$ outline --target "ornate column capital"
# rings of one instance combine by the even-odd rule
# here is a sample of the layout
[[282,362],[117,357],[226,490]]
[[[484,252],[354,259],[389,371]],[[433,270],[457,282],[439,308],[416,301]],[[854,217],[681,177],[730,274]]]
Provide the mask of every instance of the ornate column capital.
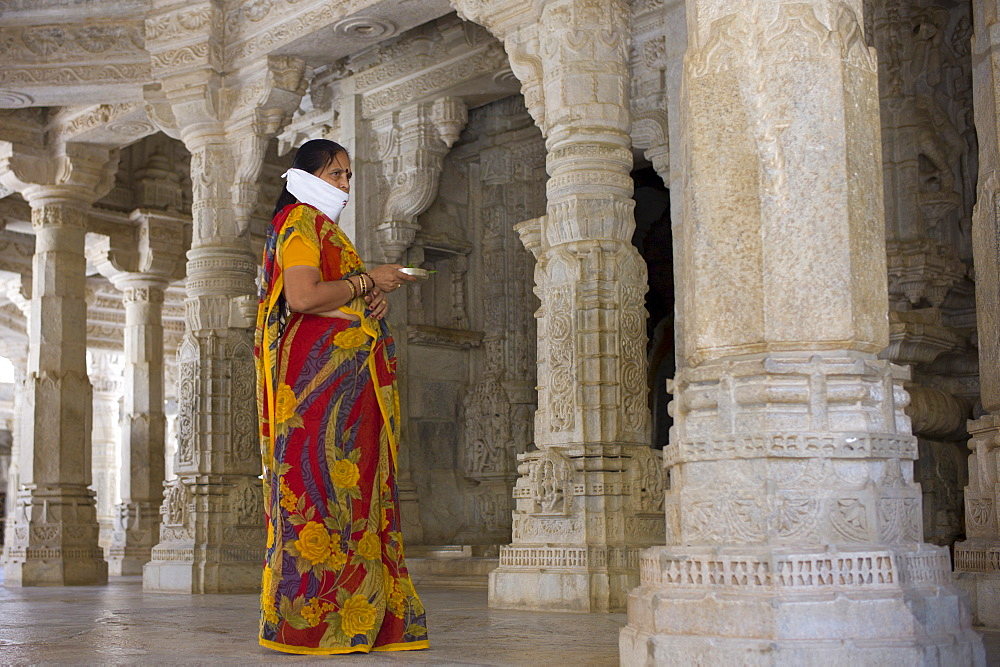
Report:
[[170,282],[183,278],[185,274],[185,252],[189,244],[186,238],[186,228],[190,221],[187,217],[175,213],[137,209],[130,216],[134,231],[130,245],[120,245],[120,240],[105,236],[87,246],[87,259],[93,263],[101,274],[112,281],[120,290],[125,283],[145,283],[165,286]]
[[0,140],[0,184],[20,193],[34,209],[59,204],[67,204],[79,207],[88,205],[107,194],[113,185],[118,162],[118,150],[110,146],[91,144],[54,142],[41,148]]
[[449,0],[452,6],[463,20],[474,22],[485,27],[499,39],[504,40],[509,33],[519,27],[537,20],[543,0],[533,0],[529,2],[515,3],[508,0]]

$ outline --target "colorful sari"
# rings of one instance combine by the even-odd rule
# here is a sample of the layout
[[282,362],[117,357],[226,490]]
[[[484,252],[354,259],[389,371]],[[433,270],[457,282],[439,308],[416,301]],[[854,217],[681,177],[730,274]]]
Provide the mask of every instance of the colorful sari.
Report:
[[327,654],[428,648],[425,614],[404,564],[396,480],[396,449],[399,427],[399,406],[395,380],[395,346],[386,323],[364,315],[366,303],[360,297],[339,310],[360,316],[362,321],[288,312],[283,299],[282,249],[295,235],[319,253],[323,281],[336,280],[365,270],[351,242],[335,223],[310,205],[298,204],[284,208],[274,219],[266,239],[255,342],[256,348],[267,541],[261,600],[260,645],[280,651],[303,654]]

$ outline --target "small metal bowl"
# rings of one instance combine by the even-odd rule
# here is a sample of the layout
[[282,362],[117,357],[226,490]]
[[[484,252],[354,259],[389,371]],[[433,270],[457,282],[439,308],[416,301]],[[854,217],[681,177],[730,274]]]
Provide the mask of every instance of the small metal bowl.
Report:
[[413,276],[419,279],[425,279],[429,278],[430,274],[428,270],[420,268],[410,267],[399,269],[400,272],[408,275]]

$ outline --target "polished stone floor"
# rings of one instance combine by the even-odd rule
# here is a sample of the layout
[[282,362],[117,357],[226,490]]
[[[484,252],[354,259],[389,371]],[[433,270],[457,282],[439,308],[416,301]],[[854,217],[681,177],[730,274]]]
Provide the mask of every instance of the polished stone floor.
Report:
[[[256,642],[257,595],[172,595],[143,593],[139,577],[116,578],[106,587],[32,588],[0,588],[0,664],[283,664],[310,661],[318,658],[281,654],[259,647]],[[617,632],[625,620],[624,614],[593,615],[502,611],[488,609],[486,591],[423,586],[420,590],[428,615],[432,646],[431,650],[362,656],[337,656],[330,658],[346,665],[375,665],[409,663],[444,665],[617,665]],[[990,665],[1000,665],[1000,633],[986,633],[986,644]]]
[[[256,643],[258,595],[175,595],[143,593],[139,577],[114,578],[107,587],[32,588],[0,588],[0,664],[70,663],[75,664],[280,664],[314,661],[318,658],[281,654],[261,647]],[[418,590],[427,610],[432,647],[428,650],[361,656],[335,656],[330,659],[344,664],[369,666],[406,663],[445,665],[616,665],[618,661],[618,631],[625,621],[624,614],[594,615],[501,611],[488,609],[486,590],[423,587]]]

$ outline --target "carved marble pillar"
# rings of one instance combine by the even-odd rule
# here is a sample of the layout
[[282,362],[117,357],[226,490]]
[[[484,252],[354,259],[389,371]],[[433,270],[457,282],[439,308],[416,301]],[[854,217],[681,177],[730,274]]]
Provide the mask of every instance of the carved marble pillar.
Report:
[[77,144],[57,145],[33,154],[6,143],[0,154],[0,182],[21,192],[30,205],[35,236],[29,358],[25,386],[25,415],[19,460],[20,484],[4,549],[5,584],[9,586],[102,584],[107,581],[107,565],[98,543],[98,527],[91,481],[91,387],[87,374],[85,336],[80,335],[86,324],[84,240],[88,205],[111,189],[118,153],[103,147]]
[[160,517],[159,508],[165,476],[164,457],[165,418],[163,412],[163,339],[162,308],[166,283],[161,281],[140,275],[121,278],[113,282],[122,291],[126,315],[124,338],[126,363],[125,396],[122,424],[123,435],[121,501],[116,510],[114,535],[109,554],[110,573],[114,575],[142,574],[143,565],[150,560],[152,548],[159,534]]
[[[252,330],[256,308],[255,279],[260,258],[249,249],[249,220],[267,142],[280,130],[304,93],[304,63],[294,58],[270,57],[234,72],[220,75],[212,47],[201,57],[179,63],[159,54],[176,52],[176,44],[167,39],[152,44],[155,71],[162,79],[160,86],[147,88],[147,104],[157,125],[184,142],[191,154],[193,241],[187,256],[186,330],[178,354],[180,377],[178,392],[178,450],[174,468],[177,478],[165,483],[159,541],[143,571],[144,590],[199,593],[248,592],[260,589],[260,547],[265,543],[258,426]],[[219,39],[209,21],[199,26],[206,43]],[[188,6],[170,5],[163,15],[173,17],[188,11]]]
[[96,512],[100,528],[99,543],[106,555],[111,545],[112,533],[114,529],[116,508],[120,498],[119,488],[121,453],[121,432],[119,419],[122,399],[124,393],[123,360],[120,354],[102,350],[91,350],[88,354],[88,375],[93,391],[93,420],[91,432],[92,448],[91,462],[93,483],[92,488],[96,495]]
[[689,0],[682,125],[685,129],[684,214],[674,240],[680,248],[676,282],[686,312],[671,411],[676,420],[664,455],[671,479],[666,497],[667,546],[651,548],[642,555],[641,586],[629,596],[629,621],[620,638],[622,664],[850,664],[899,663],[984,664],[983,648],[951,586],[948,549],[922,544],[920,492],[912,477],[916,446],[906,414],[905,371],[875,357],[888,342],[876,55],[865,45],[860,1],[725,3]]
[[981,150],[977,202],[973,218],[973,234],[976,286],[981,401],[986,414],[968,424],[970,434],[969,483],[965,490],[965,512],[967,540],[955,545],[957,579],[970,594],[977,623],[995,629],[1000,627],[1000,459],[1000,115],[1000,3],[995,0],[979,0],[973,4],[974,27],[973,52],[976,127]]
[[533,438],[538,449],[520,456],[512,522],[512,544],[501,549],[500,566],[490,574],[491,607],[605,611],[622,610],[629,590],[638,583],[639,550],[662,540],[662,472],[658,454],[648,448],[649,424],[645,380],[645,337],[643,297],[646,289],[646,266],[630,242],[633,231],[629,98],[630,5],[622,1],[564,0],[546,3],[538,16],[509,26],[497,4],[460,3],[465,14],[482,22],[504,38],[513,71],[521,81],[527,107],[547,139],[547,215],[518,227],[523,243],[536,255],[535,292],[539,298],[537,366],[538,403]]
[[162,485],[165,480],[164,343],[162,314],[165,289],[172,280],[183,277],[184,226],[188,221],[175,214],[137,209],[131,217],[135,227],[135,245],[113,249],[110,238],[90,249],[89,258],[122,294],[125,311],[124,349],[124,402],[121,422],[122,444],[119,501],[113,512],[114,525],[108,552],[109,570],[112,575],[140,575],[159,537]]

